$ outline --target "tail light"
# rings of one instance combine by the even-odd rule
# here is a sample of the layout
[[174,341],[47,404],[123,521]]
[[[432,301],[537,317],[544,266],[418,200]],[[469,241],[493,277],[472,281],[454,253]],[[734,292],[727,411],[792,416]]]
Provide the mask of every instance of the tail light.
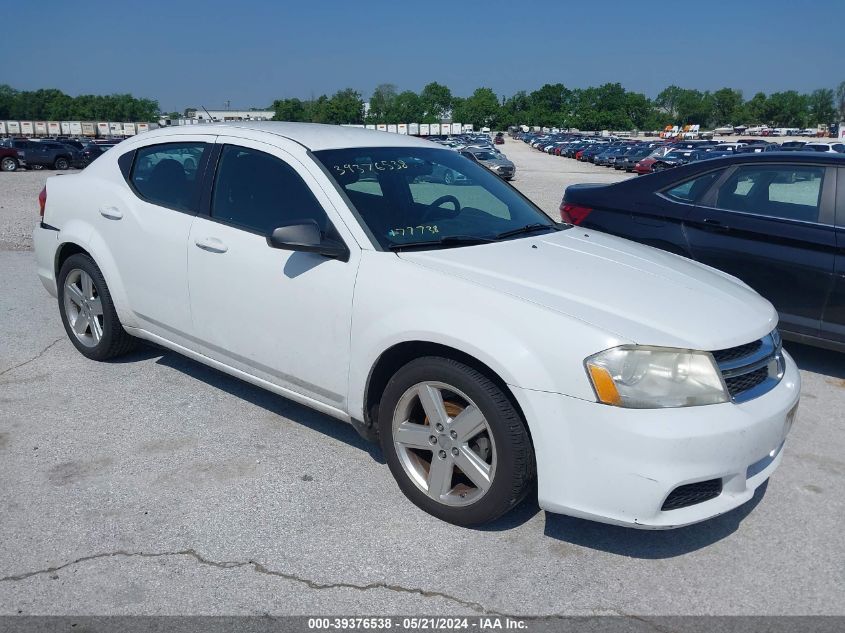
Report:
[[561,219],[565,223],[576,225],[580,225],[589,215],[594,210],[591,208],[586,206],[563,202],[560,208]]
[[42,190],[38,196],[38,200],[40,208],[39,216],[43,220],[46,205],[47,197],[46,185]]

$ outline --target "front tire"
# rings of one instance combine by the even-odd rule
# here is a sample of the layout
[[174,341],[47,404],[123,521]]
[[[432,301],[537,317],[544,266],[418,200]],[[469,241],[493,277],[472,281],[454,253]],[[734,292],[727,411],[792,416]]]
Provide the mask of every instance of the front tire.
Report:
[[13,158],[8,156],[3,158],[0,162],[0,170],[7,172],[12,172],[16,171],[18,167],[18,162]]
[[74,254],[62,264],[57,280],[59,309],[62,321],[68,336],[77,350],[89,359],[103,361],[125,354],[135,348],[138,341],[124,330],[117,315],[111,296],[101,271],[92,258],[84,254]]
[[57,157],[54,163],[54,168],[57,170],[66,170],[70,167],[70,163],[68,159],[64,157]]
[[388,383],[381,400],[378,417],[380,441],[388,465],[402,492],[417,506],[436,517],[453,524],[468,526],[479,525],[494,520],[517,505],[528,492],[536,471],[533,449],[524,422],[508,396],[484,374],[458,361],[440,357],[425,357],[410,362],[399,370]]

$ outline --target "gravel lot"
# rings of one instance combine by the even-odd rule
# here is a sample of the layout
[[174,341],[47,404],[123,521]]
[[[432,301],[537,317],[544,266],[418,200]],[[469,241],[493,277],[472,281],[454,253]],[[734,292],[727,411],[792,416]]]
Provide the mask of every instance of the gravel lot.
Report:
[[[791,344],[804,380],[802,405],[779,471],[748,505],[709,522],[670,532],[633,531],[544,513],[531,500],[486,530],[463,529],[436,521],[405,500],[392,480],[379,449],[360,440],[352,428],[167,351],[148,347],[116,363],[93,363],[78,354],[64,336],[56,306],[36,278],[28,234],[36,216],[36,197],[50,172],[0,173],[0,270],[8,288],[0,296],[0,534],[0,614],[475,614],[492,612],[527,615],[590,614],[845,614],[845,533],[841,525],[845,510],[845,366],[840,355]],[[618,172],[541,154],[509,138],[503,149],[518,166],[516,185],[555,218],[563,187],[574,182],[608,182],[626,177]]]

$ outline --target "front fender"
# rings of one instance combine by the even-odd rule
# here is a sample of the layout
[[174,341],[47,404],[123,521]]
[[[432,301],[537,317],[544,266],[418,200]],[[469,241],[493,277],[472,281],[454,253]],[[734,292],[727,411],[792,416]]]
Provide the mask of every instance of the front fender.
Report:
[[595,397],[583,365],[583,360],[594,353],[622,343],[617,338],[585,323],[515,297],[498,292],[477,284],[406,262],[391,254],[372,252],[363,256],[356,286],[353,307],[350,373],[348,402],[351,416],[364,419],[364,395],[371,370],[384,352],[399,343],[418,341],[444,345],[469,355],[491,368],[505,383],[524,389],[553,392],[593,401]]

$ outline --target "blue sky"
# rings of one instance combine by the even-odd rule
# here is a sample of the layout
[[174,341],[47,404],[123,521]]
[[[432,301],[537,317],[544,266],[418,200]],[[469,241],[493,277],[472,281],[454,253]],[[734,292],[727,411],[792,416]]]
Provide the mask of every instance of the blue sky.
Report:
[[485,0],[407,2],[378,0],[336,2],[332,0],[298,3],[246,0],[180,2],[151,0],[143,2],[43,0],[3,3],[0,45],[0,81],[21,89],[56,87],[70,94],[125,92],[156,99],[166,111],[201,105],[214,110],[230,99],[232,108],[269,105],[275,98],[316,96],[350,86],[368,98],[374,86],[385,82],[416,91],[432,80],[448,85],[456,95],[465,96],[478,86],[488,86],[501,95],[560,81],[570,88],[617,82],[653,97],[668,84],[711,90],[726,86],[742,89],[747,98],[755,92],[834,87],[845,78],[845,0],[636,1],[632,0],[555,1]]

